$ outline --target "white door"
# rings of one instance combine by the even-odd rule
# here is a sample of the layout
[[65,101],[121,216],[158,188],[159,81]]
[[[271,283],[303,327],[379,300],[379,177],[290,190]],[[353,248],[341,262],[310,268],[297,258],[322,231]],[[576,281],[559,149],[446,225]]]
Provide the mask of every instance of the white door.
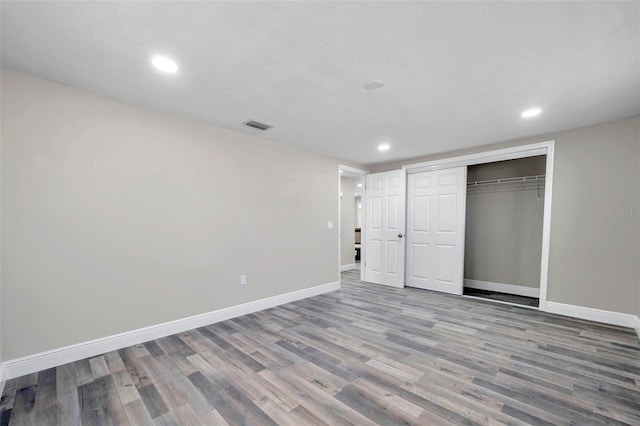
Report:
[[365,207],[365,257],[365,281],[397,287],[404,287],[404,247],[406,188],[406,175],[404,170],[390,172],[371,174],[367,175],[365,193],[366,202]]
[[408,187],[407,194],[408,201],[407,216],[407,236],[406,285],[409,286],[455,294],[462,294],[463,289],[464,247],[466,191],[466,167],[459,167],[430,172],[423,172],[408,175],[407,183]]

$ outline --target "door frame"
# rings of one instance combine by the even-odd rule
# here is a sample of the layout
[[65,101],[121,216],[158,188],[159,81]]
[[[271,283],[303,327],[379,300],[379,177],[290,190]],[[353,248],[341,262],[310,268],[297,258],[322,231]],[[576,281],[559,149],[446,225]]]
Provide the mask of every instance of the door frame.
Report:
[[466,166],[542,155],[546,155],[546,167],[544,203],[544,209],[541,262],[540,269],[540,287],[539,310],[547,312],[547,296],[549,261],[552,198],[553,180],[554,150],[555,141],[551,140],[546,142],[535,143],[481,152],[406,165],[402,167],[409,174],[427,171],[431,171],[462,166]]
[[[365,235],[364,227],[365,221],[365,203],[364,203],[366,188],[364,177],[370,172],[360,169],[345,165],[339,164],[338,167],[338,224],[338,277],[340,280],[341,268],[341,236],[342,228],[341,219],[342,203],[340,179],[343,177],[360,178],[362,185],[362,191],[361,234],[361,241],[364,241]],[[360,263],[361,264],[360,271],[360,280],[364,282],[364,271],[365,247],[361,242]]]

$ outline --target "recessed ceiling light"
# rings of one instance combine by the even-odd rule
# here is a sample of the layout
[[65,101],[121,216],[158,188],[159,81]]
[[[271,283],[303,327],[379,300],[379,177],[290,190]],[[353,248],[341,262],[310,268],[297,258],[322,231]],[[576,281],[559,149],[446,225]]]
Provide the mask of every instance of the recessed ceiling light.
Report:
[[157,55],[152,58],[152,63],[155,68],[161,71],[169,73],[174,73],[177,71],[178,67],[175,61],[167,57]]
[[526,110],[521,113],[521,117],[524,118],[529,118],[534,117],[540,114],[542,110],[539,108],[532,108]]
[[369,90],[373,90],[378,89],[384,86],[384,82],[383,82],[379,80],[372,80],[374,81],[370,81],[365,84],[365,88]]
[[386,151],[390,149],[390,145],[385,143],[378,145],[378,150],[381,151]]
[[357,186],[357,187],[361,188],[362,187],[362,183],[358,183]]

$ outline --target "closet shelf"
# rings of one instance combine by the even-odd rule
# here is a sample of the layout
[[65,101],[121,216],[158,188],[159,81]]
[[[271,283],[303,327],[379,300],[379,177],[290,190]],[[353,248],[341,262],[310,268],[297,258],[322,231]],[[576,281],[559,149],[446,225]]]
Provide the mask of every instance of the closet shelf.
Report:
[[536,175],[534,176],[525,176],[509,178],[497,179],[480,181],[468,182],[466,186],[476,186],[491,185],[511,183],[521,183],[519,182],[533,183],[537,182],[539,183],[544,182],[545,175]]

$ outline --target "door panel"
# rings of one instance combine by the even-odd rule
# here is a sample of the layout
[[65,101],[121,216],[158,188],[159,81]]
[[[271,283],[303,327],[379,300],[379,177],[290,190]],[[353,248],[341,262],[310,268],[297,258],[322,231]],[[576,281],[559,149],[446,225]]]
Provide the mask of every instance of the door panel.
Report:
[[410,229],[415,232],[421,231],[424,232],[429,232],[429,204],[430,196],[416,196],[413,200],[413,207],[412,212],[413,212],[411,224],[412,224]]
[[428,274],[427,276],[429,258],[428,254],[429,246],[428,244],[413,243],[410,247],[411,253],[410,251],[411,277],[421,279],[428,279]]
[[366,229],[365,238],[366,256],[364,268],[365,272],[365,281],[397,287],[404,287],[405,272],[405,246],[404,242],[405,222],[406,188],[406,175],[404,170],[381,173],[367,175],[367,181],[365,195]]
[[369,258],[367,262],[368,267],[370,263],[371,271],[379,273],[381,270],[381,252],[382,254],[381,245],[381,240],[372,240],[369,246]]
[[437,227],[437,232],[441,233],[446,232],[456,232],[456,213],[458,200],[457,199],[457,194],[448,194],[446,195],[439,195],[437,199],[438,206],[437,219],[438,220]]
[[372,223],[371,225],[372,229],[379,230],[382,228],[382,197],[372,197]]
[[423,176],[421,177],[415,177],[414,180],[414,188],[417,189],[426,189],[430,187],[431,183],[431,176]]
[[436,259],[435,264],[437,273],[435,279],[437,283],[450,284],[454,281],[455,255],[455,246],[447,245],[436,245]]
[[397,275],[399,271],[398,272],[399,243],[396,241],[387,241],[387,274]]
[[399,230],[399,196],[388,196],[387,199],[388,204],[387,225],[387,229],[392,230]]
[[466,188],[466,167],[461,167],[429,172],[410,174],[407,180],[407,221],[410,225],[406,237],[410,253],[406,261],[406,270],[410,271],[406,280],[406,285],[421,288],[462,295],[463,281],[464,232],[464,219]]
[[438,176],[438,182],[440,187],[448,186],[457,184],[457,174],[453,173],[446,173]]

